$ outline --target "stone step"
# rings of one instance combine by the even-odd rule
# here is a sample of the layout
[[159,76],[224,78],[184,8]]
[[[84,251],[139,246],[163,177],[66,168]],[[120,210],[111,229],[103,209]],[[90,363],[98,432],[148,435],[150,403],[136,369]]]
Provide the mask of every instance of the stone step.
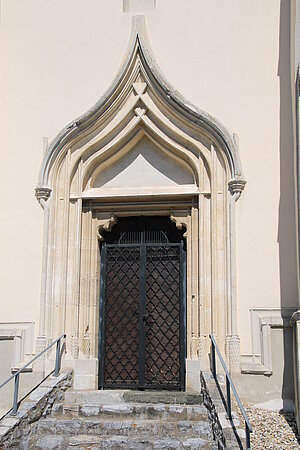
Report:
[[207,410],[203,405],[197,406],[197,405],[165,404],[123,403],[101,405],[89,404],[81,405],[61,403],[57,403],[53,405],[51,416],[54,417],[75,418],[81,417],[121,419],[119,418],[137,419],[135,418],[146,419],[195,420],[198,421],[207,420]]
[[202,394],[193,394],[185,392],[175,391],[145,391],[123,390],[105,390],[83,391],[76,391],[68,390],[65,394],[65,400],[66,404],[84,405],[85,404],[94,405],[125,403],[146,403],[175,404],[198,405],[203,403],[203,398]]
[[182,420],[178,421],[164,420],[147,420],[143,419],[133,420],[117,420],[89,419],[85,418],[77,419],[61,419],[51,418],[40,419],[35,426],[34,433],[43,434],[74,435],[81,435],[112,436],[116,435],[123,436],[153,439],[157,436],[177,438],[200,438],[206,440],[213,440],[211,425],[208,421],[196,421]]
[[207,450],[217,450],[216,444],[199,438],[190,438],[181,440],[168,437],[163,437],[157,436],[153,439],[137,437],[131,438],[124,436],[117,435],[111,436],[98,436],[82,435],[72,436],[49,434],[44,434],[46,435],[33,437],[29,442],[29,448],[32,450],[47,450],[51,449],[62,450],[84,450],[91,449],[95,450],[102,449],[123,449],[142,450],[155,449],[160,450],[183,449],[196,450],[200,449]]

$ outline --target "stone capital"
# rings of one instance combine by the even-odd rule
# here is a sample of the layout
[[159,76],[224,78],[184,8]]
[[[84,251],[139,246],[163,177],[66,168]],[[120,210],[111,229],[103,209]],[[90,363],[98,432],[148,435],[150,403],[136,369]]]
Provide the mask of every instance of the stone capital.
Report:
[[35,190],[35,195],[37,199],[40,203],[41,200],[47,201],[50,196],[52,189],[47,187],[37,187]]
[[231,195],[236,196],[236,200],[239,198],[245,187],[246,183],[246,181],[242,179],[233,179],[228,182],[228,188]]
[[35,195],[39,203],[42,207],[44,207],[44,203],[48,200],[52,191],[52,189],[47,187],[37,187],[35,190]]

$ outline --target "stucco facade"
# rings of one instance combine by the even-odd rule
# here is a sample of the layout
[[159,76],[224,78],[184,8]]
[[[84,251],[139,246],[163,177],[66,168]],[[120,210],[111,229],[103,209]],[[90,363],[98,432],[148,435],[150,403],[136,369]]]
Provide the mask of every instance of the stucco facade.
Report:
[[19,363],[62,332],[67,332],[68,345],[65,363],[75,367],[76,387],[95,388],[97,379],[99,321],[100,257],[98,243],[102,228],[110,228],[118,217],[159,214],[169,216],[187,233],[187,388],[196,389],[199,370],[209,366],[209,332],[216,334],[243,396],[254,402],[293,398],[290,318],[298,306],[295,170],[296,121],[293,107],[294,89],[294,3],[282,0],[247,1],[161,0],[154,1],[56,0],[1,0],[1,152],[0,179],[2,196],[1,245],[1,333],[7,337],[14,330],[24,330]]

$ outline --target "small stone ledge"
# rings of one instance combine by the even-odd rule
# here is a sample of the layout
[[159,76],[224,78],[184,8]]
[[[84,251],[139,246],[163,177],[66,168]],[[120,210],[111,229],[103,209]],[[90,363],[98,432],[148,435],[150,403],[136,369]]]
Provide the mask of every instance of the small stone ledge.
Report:
[[263,364],[254,362],[250,363],[243,363],[242,361],[241,368],[241,373],[246,374],[251,374],[264,375],[269,376],[273,374],[273,371],[265,367]]
[[[34,425],[32,425],[42,417],[46,417],[51,412],[54,401],[63,399],[64,391],[72,386],[73,378],[73,371],[70,369],[64,369],[58,377],[50,376],[45,380],[22,401],[16,416],[12,416],[8,413],[0,420],[0,448],[3,449],[15,448],[19,441],[30,434]],[[22,448],[21,443],[18,448]]]
[[[201,372],[201,380],[202,392],[204,400],[204,404],[208,411],[209,419],[211,420],[213,429],[214,439],[217,443],[220,450],[226,449],[230,449],[234,450],[243,448],[245,434],[244,429],[240,426],[240,422],[236,414],[232,412],[233,419],[231,422],[227,417],[227,412],[223,403],[219,390],[213,377],[210,372]],[[224,396],[226,394],[224,379],[218,378],[219,385],[222,390]],[[232,430],[234,425],[236,433]]]

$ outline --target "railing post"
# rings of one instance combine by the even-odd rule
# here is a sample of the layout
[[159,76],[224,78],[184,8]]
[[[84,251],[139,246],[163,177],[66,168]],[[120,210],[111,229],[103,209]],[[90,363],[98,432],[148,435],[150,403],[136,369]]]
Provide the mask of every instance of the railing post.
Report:
[[229,379],[228,378],[226,374],[226,384],[227,402],[227,411],[228,419],[231,420],[232,420],[231,405],[231,395]]
[[61,338],[57,341],[56,352],[56,358],[55,367],[54,376],[57,377],[58,377],[60,369],[60,350]]
[[250,438],[249,428],[247,423],[245,420],[245,424],[246,440],[246,449],[249,450],[251,449],[251,445]]
[[[226,395],[227,399],[226,404],[227,416],[230,421],[232,421],[232,415],[231,394],[231,390],[235,397],[238,405],[245,420],[246,446],[246,450],[251,450],[250,432],[252,434],[252,428],[245,411],[242,405],[239,397],[233,383],[225,362],[221,354],[213,334],[210,334],[209,336],[211,340],[211,369],[212,373],[217,385],[218,385],[216,367],[216,352],[224,370],[226,378]],[[235,426],[232,424],[233,428]],[[224,402],[224,396],[223,399]]]
[[61,352],[65,347],[65,341],[62,347],[61,344],[61,340],[66,338],[66,334],[62,334],[58,339],[53,342],[39,353],[22,367],[11,375],[10,377],[0,384],[0,389],[4,387],[8,383],[14,379],[13,405],[10,411],[10,415],[15,416],[18,410],[19,384],[20,374],[30,365],[39,358],[47,351],[54,346],[55,342],[57,344],[56,353],[56,359],[55,363],[54,376],[58,376],[60,371],[61,363]]
[[11,415],[15,415],[17,414],[18,406],[18,401],[19,383],[19,375],[21,374],[17,374],[15,377],[14,387],[13,404],[13,408],[11,414]]
[[212,372],[215,379],[216,377],[216,363],[215,346],[213,341],[211,338],[212,348]]

